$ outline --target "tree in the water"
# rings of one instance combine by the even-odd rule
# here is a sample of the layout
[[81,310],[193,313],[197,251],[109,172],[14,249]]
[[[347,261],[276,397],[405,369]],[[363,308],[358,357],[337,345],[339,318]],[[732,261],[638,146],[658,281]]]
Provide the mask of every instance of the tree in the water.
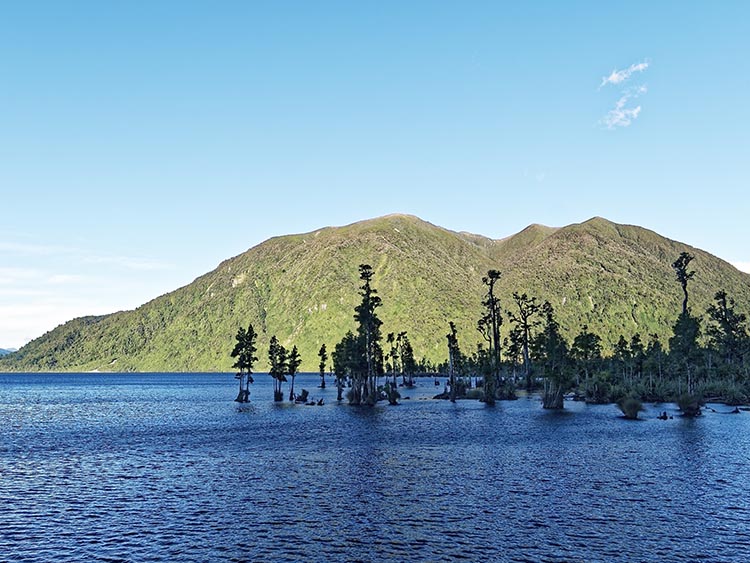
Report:
[[236,358],[236,362],[232,365],[239,370],[235,377],[239,380],[239,390],[236,402],[247,402],[249,399],[249,385],[253,383],[252,370],[254,362],[258,359],[254,354],[257,350],[255,342],[257,336],[251,323],[246,331],[243,327],[239,327],[236,337],[237,342],[231,353],[231,357]]
[[358,340],[351,331],[348,331],[341,341],[337,343],[332,354],[333,367],[337,389],[337,400],[341,401],[343,397],[343,390],[347,381],[353,379],[355,373],[363,371],[363,356],[361,352]]
[[366,371],[353,374],[350,403],[356,405],[363,403],[373,405],[377,402],[376,378],[383,372],[383,352],[380,345],[381,335],[380,327],[382,323],[375,310],[382,305],[382,301],[371,284],[374,273],[370,265],[364,264],[359,265],[360,280],[364,283],[360,288],[361,303],[355,307],[354,319],[358,324],[357,330],[358,336],[365,360]]
[[536,318],[540,311],[541,307],[537,302],[535,297],[530,297],[525,293],[520,295],[514,291],[512,295],[516,306],[517,311],[507,311],[509,321],[518,327],[518,332],[514,337],[520,340],[520,346],[523,359],[523,367],[527,390],[531,392],[532,384],[532,375],[529,347],[532,335],[532,329],[538,325],[540,321]]
[[[669,341],[671,362],[679,377],[684,375],[687,386],[687,394],[691,397],[682,401],[690,405],[699,405],[700,400],[693,396],[695,384],[695,369],[701,358],[701,353],[698,341],[701,333],[700,320],[692,315],[688,306],[688,284],[696,272],[688,269],[690,262],[695,258],[687,252],[682,252],[678,258],[672,265],[678,282],[681,286],[683,294],[682,310],[677,320],[673,326],[673,335]],[[692,407],[684,413],[690,415],[699,414],[700,410]]]
[[418,368],[414,355],[413,349],[408,337],[407,332],[404,331],[399,333],[397,339],[400,343],[399,348],[401,356],[401,364],[403,384],[408,387],[414,386],[414,375]]
[[456,372],[460,363],[461,353],[458,340],[456,327],[454,321],[449,322],[450,331],[446,336],[448,343],[449,377],[450,392],[449,397],[451,402],[455,402],[457,393],[457,383]]
[[501,306],[498,298],[494,292],[495,286],[501,275],[499,271],[492,269],[482,279],[483,284],[487,286],[487,293],[482,302],[485,312],[478,322],[476,327],[488,343],[489,351],[490,373],[485,377],[484,386],[484,399],[486,403],[491,405],[495,404],[497,384],[499,380],[500,360],[500,327],[502,323]]
[[684,376],[687,387],[686,392],[691,395],[695,392],[696,370],[702,356],[699,343],[701,332],[700,319],[688,313],[681,313],[673,326],[673,334],[669,341],[669,355],[671,364],[678,377]]
[[393,387],[397,387],[397,380],[396,375],[398,370],[399,356],[399,345],[400,343],[394,332],[389,332],[386,337],[386,341],[389,345],[388,357],[389,359],[388,368],[391,373],[392,382],[390,382]]
[[298,369],[301,363],[301,359],[296,345],[294,345],[286,360],[286,374],[291,377],[291,382],[289,398],[290,401],[294,401],[296,398],[294,391],[294,385],[296,376],[298,372]]
[[325,376],[326,364],[328,357],[326,347],[324,343],[319,350],[318,355],[320,359],[319,366],[319,370],[321,381],[320,386],[321,390],[326,388]]
[[564,395],[573,383],[569,371],[569,357],[567,344],[561,334],[559,325],[554,316],[554,309],[548,301],[542,305],[541,311],[545,321],[543,330],[534,337],[531,346],[537,365],[541,365],[544,376],[544,384],[543,407],[547,409],[562,409],[564,405]]
[[268,357],[270,366],[269,375],[274,379],[274,401],[279,402],[283,401],[282,383],[287,381],[286,377],[287,369],[287,350],[278,341],[277,337],[273,335],[269,343]]

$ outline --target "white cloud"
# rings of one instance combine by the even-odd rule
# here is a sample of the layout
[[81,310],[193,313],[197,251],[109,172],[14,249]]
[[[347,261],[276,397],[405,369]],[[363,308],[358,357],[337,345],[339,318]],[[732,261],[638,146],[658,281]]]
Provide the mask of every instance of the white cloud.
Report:
[[146,258],[136,258],[124,256],[92,256],[83,257],[84,262],[92,264],[106,264],[118,266],[129,270],[146,271],[167,270],[172,268],[173,265]]
[[635,107],[626,108],[626,104],[632,99],[634,99],[647,92],[646,86],[640,86],[636,88],[624,91],[622,96],[617,101],[614,109],[610,110],[604,118],[600,122],[609,129],[613,129],[617,127],[628,127],[640,114],[642,107],[639,105]]
[[[646,93],[648,88],[644,85],[640,85],[622,90],[620,98],[615,102],[615,107],[606,114],[599,122],[608,129],[614,129],[620,127],[629,127],[639,116],[642,109],[641,105],[632,106],[628,107],[628,102]],[[615,85],[619,85],[627,81],[635,73],[640,73],[646,70],[650,64],[647,59],[643,62],[631,64],[628,68],[620,70],[613,70],[609,76],[603,77],[599,89],[609,84]]]
[[85,279],[83,276],[66,274],[55,274],[48,277],[46,281],[48,284],[55,285],[67,284],[80,282]]
[[608,84],[618,85],[624,82],[630,78],[633,73],[638,72],[643,72],[648,68],[650,63],[647,61],[633,64],[626,69],[620,70],[613,70],[609,76],[602,78],[602,82],[598,88],[601,88]]

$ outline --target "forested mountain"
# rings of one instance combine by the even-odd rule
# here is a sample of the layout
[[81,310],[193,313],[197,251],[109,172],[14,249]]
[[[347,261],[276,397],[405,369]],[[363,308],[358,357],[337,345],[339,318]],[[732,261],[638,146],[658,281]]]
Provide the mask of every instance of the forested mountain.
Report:
[[695,255],[690,304],[694,314],[702,315],[720,288],[736,299],[739,311],[750,310],[750,277],[714,256],[640,227],[616,224],[599,218],[557,229],[533,224],[516,235],[500,240],[446,230],[412,216],[392,215],[346,226],[325,228],[308,233],[272,238],[229,260],[187,285],[131,311],[72,320],[24,346],[20,352],[0,360],[0,370],[231,371],[230,353],[238,327],[252,323],[258,333],[259,362],[255,369],[265,370],[265,351],[272,334],[285,346],[297,345],[303,359],[302,370],[317,371],[317,351],[324,342],[331,348],[354,326],[353,310],[358,300],[358,264],[369,263],[375,271],[373,283],[383,301],[381,312],[384,333],[407,331],[416,355],[436,362],[445,360],[448,321],[455,321],[463,349],[470,350],[481,338],[476,328],[485,289],[480,278],[493,268],[503,273],[496,291],[506,309],[513,307],[512,292],[526,293],[553,304],[564,335],[571,340],[584,324],[602,337],[605,351],[622,335],[657,333],[666,343],[681,306],[682,293],[671,264],[683,250]]

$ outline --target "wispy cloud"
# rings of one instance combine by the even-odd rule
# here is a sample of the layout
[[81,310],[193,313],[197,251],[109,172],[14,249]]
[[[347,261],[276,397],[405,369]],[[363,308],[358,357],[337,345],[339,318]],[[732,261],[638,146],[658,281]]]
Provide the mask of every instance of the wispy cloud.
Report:
[[138,258],[123,256],[98,256],[92,255],[84,257],[84,261],[91,264],[104,264],[118,266],[129,270],[144,271],[166,270],[171,269],[173,265],[155,260],[146,258]]
[[628,80],[633,73],[645,71],[649,66],[649,61],[647,60],[640,63],[634,63],[627,68],[622,70],[613,70],[609,76],[601,78],[603,79],[599,87],[600,89],[608,84],[618,85]]
[[167,270],[173,268],[173,265],[150,258],[137,257],[117,255],[97,254],[85,249],[68,246],[18,242],[0,241],[0,254],[4,253],[27,257],[50,256],[64,256],[73,261],[88,264],[110,265],[133,271],[146,271]]
[[[642,105],[628,105],[630,101],[638,98],[647,92],[647,88],[644,84],[632,87],[621,90],[619,99],[615,102],[615,106],[598,122],[610,130],[622,127],[628,127],[638,118],[642,110]],[[629,80],[634,73],[640,73],[644,71],[649,67],[650,63],[646,61],[630,65],[628,68],[621,70],[615,70],[608,76],[603,78],[601,83],[599,89],[609,84],[615,85],[619,85]]]
[[628,127],[640,115],[641,109],[641,105],[629,108],[625,106],[631,99],[635,99],[648,91],[644,85],[635,89],[627,90],[623,94],[617,101],[614,109],[610,110],[604,118],[600,122],[609,129],[613,129],[617,127]]

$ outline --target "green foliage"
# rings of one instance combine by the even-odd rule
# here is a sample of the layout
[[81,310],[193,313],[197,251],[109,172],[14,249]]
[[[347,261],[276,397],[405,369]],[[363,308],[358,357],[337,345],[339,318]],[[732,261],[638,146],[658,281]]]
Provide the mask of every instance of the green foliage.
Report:
[[[373,265],[373,281],[383,302],[378,311],[384,331],[408,331],[413,356],[433,365],[445,361],[445,323],[453,319],[467,351],[483,340],[474,328],[483,311],[479,297],[487,292],[480,275],[493,269],[504,272],[494,287],[504,309],[513,309],[513,291],[547,299],[554,307],[562,336],[571,343],[584,324],[601,338],[602,349],[610,351],[620,335],[657,334],[666,347],[681,299],[670,263],[683,251],[695,256],[695,277],[690,283],[690,302],[694,311],[706,311],[720,287],[736,300],[738,311],[750,308],[750,277],[717,258],[638,227],[615,224],[600,218],[558,229],[534,225],[502,241],[442,229],[413,217],[395,215],[335,228],[325,228],[310,233],[273,238],[224,263],[189,284],[130,311],[72,320],[31,342],[20,351],[0,359],[0,371],[229,371],[235,360],[230,356],[238,326],[252,324],[257,333],[256,348],[266,351],[272,334],[286,347],[296,344],[302,357],[301,371],[317,371],[320,342],[339,342],[352,325],[352,311],[358,303],[357,265],[368,262]],[[738,364],[735,368],[740,375],[745,368]],[[511,332],[505,325],[503,337]]]
[[321,383],[320,388],[326,388],[325,376],[326,368],[328,357],[326,346],[325,344],[322,344],[318,352],[319,362],[319,372],[321,379]]
[[496,389],[499,382],[500,358],[501,349],[500,328],[502,324],[501,306],[499,297],[495,292],[495,286],[502,276],[498,270],[490,269],[482,279],[482,283],[487,287],[487,292],[482,302],[484,310],[477,324],[477,329],[489,345],[489,369],[486,374],[484,382],[485,400],[488,404],[494,404],[496,397]]
[[290,395],[288,400],[292,401],[295,399],[294,386],[295,378],[298,372],[301,363],[301,359],[296,345],[293,347],[286,360],[286,374],[291,377]]
[[288,372],[287,358],[288,353],[284,346],[280,344],[275,335],[273,335],[270,340],[268,352],[268,358],[270,366],[269,375],[274,379],[274,401],[278,402],[283,401],[282,383],[287,381],[286,376]]
[[563,397],[573,384],[570,369],[570,359],[567,343],[561,334],[559,325],[554,314],[554,308],[548,301],[541,306],[541,311],[545,321],[543,329],[534,339],[531,346],[534,359],[540,366],[545,382],[543,401],[544,408],[553,409],[563,409]]
[[252,372],[253,364],[258,358],[254,355],[257,350],[255,342],[257,336],[251,323],[246,331],[243,327],[239,327],[236,337],[236,344],[230,355],[236,360],[232,367],[236,368],[239,370],[235,377],[239,380],[239,392],[236,400],[239,402],[247,402],[249,399],[249,384],[253,383]]

